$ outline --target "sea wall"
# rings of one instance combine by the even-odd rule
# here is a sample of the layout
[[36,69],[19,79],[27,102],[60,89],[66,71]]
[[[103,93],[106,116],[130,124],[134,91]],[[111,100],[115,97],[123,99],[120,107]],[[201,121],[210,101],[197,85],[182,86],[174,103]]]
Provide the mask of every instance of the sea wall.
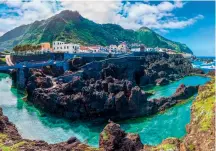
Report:
[[50,60],[54,60],[59,61],[72,59],[77,57],[81,57],[83,58],[85,62],[97,61],[102,60],[106,58],[107,58],[108,54],[96,53],[72,53],[74,54],[66,53],[44,53],[42,54],[21,55],[11,55],[11,58],[14,64],[16,63],[23,62],[41,62]]
[[54,57],[51,53],[47,54],[49,53],[45,54],[31,55],[24,56],[22,55],[11,55],[11,60],[12,60],[14,64],[22,62],[40,62],[44,61],[53,60],[54,58]]

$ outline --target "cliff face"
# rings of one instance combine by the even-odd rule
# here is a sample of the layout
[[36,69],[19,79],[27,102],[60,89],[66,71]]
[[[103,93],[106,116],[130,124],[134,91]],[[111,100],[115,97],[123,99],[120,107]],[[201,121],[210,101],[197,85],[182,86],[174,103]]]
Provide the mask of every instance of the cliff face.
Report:
[[182,148],[185,150],[192,150],[209,151],[213,151],[216,149],[214,148],[215,142],[215,128],[214,130],[215,122],[215,78],[216,77],[212,76],[212,80],[205,85],[199,88],[198,93],[198,95],[192,106],[191,111],[192,111],[191,120],[190,124],[187,126],[187,130],[188,134],[184,139],[182,143]]

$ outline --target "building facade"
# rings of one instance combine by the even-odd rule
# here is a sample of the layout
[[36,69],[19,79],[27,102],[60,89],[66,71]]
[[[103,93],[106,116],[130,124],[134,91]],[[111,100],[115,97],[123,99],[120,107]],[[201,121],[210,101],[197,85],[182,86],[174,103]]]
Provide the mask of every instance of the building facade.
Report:
[[41,50],[46,52],[51,51],[52,51],[50,44],[51,43],[46,42],[44,43],[39,44],[41,45]]
[[116,52],[117,52],[118,47],[115,45],[110,45],[109,48],[109,53]]
[[80,46],[79,52],[82,53],[89,53],[89,48],[86,46]]
[[118,51],[123,52],[127,52],[127,48],[128,50],[127,45],[125,42],[123,42],[119,45],[118,46]]
[[53,44],[53,51],[56,52],[63,52],[74,53],[79,51],[80,47],[80,45],[71,43],[66,43],[59,41],[54,41]]

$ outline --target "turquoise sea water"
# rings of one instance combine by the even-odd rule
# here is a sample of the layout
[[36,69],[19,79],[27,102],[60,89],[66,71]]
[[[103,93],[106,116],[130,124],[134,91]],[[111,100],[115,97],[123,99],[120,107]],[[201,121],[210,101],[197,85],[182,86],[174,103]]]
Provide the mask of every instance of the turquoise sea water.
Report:
[[[12,81],[8,76],[4,74],[0,74],[0,105],[3,109],[4,114],[8,116],[9,120],[15,124],[19,132],[24,138],[45,140],[49,143],[54,143],[64,141],[71,137],[71,136],[75,136],[82,141],[84,141],[93,146],[98,146],[99,134],[102,130],[106,124],[102,125],[98,125],[87,122],[83,122],[79,121],[75,122],[70,122],[66,120],[48,115],[44,116],[41,112],[32,106],[28,104],[21,99],[24,95],[17,92],[16,88],[11,88]],[[190,108],[193,98],[190,99],[192,100],[182,104],[174,107],[161,114],[156,115],[148,118],[138,118],[125,121],[119,123],[123,129],[129,132],[139,133],[141,137],[142,142],[146,144],[155,145],[159,144],[162,140],[168,137],[175,137],[182,138],[185,134],[185,126],[189,123],[190,119]],[[203,84],[209,80],[209,78],[193,76],[191,77],[187,77],[181,80],[164,87],[159,87],[151,88],[158,91],[153,97],[166,96],[172,94],[178,86],[182,83],[189,85]]]
[[150,99],[163,97],[167,97],[170,96],[175,93],[176,89],[179,85],[184,84],[187,86],[194,86],[201,85],[206,83],[206,80],[210,79],[209,78],[198,76],[190,76],[186,77],[178,81],[173,82],[168,85],[162,86],[158,86],[150,87],[152,86],[145,87],[142,89],[147,91],[149,90],[154,92],[154,95],[149,98]]

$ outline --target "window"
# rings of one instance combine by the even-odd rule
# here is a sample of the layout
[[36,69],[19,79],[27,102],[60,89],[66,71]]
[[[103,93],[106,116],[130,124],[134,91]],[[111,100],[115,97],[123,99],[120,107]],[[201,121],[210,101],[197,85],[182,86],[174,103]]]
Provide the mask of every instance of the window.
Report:
[[66,49],[66,46],[64,46],[64,49]]
[[67,49],[69,49],[69,46],[67,46]]

